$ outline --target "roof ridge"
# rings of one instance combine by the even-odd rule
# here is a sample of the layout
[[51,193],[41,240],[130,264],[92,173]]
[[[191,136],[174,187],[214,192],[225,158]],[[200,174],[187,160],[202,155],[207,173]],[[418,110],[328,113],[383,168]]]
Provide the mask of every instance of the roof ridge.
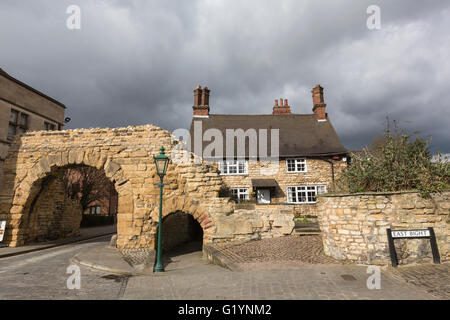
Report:
[[285,116],[315,116],[315,114],[314,113],[308,114],[298,114],[292,113],[290,114],[281,115],[265,114],[209,114],[209,116],[272,116],[276,117]]

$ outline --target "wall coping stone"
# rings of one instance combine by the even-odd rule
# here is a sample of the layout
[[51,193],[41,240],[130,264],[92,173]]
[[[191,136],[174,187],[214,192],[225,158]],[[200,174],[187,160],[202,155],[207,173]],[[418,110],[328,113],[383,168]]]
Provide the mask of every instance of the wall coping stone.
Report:
[[[406,190],[404,191],[392,191],[374,192],[370,192],[350,193],[341,193],[343,194],[335,193],[328,193],[317,195],[316,197],[320,198],[337,197],[345,197],[365,195],[370,196],[370,195],[374,196],[393,195],[403,194],[420,193],[420,191],[418,190]],[[441,191],[443,192],[433,193],[434,194],[441,194],[446,192],[450,192],[450,188],[446,190]]]

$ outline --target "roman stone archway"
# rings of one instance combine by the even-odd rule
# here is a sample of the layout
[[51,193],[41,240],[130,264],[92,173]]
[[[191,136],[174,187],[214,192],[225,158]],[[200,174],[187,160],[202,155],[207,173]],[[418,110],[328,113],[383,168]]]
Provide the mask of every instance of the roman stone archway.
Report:
[[203,243],[280,236],[291,233],[293,228],[293,216],[278,209],[235,210],[235,204],[228,198],[219,198],[219,190],[224,186],[217,168],[206,163],[191,153],[181,150],[179,141],[174,138],[170,132],[151,125],[142,126],[110,129],[105,128],[31,132],[15,138],[4,164],[4,183],[0,193],[0,220],[7,220],[4,243],[10,246],[19,246],[25,243],[28,231],[24,222],[30,211],[29,203],[35,198],[39,188],[54,171],[68,166],[81,165],[91,166],[104,171],[106,175],[114,184],[118,195],[117,234],[117,245],[119,249],[140,250],[153,250],[155,244],[159,210],[159,187],[155,186],[159,181],[154,165],[153,156],[158,154],[161,146],[166,147],[166,153],[171,159],[164,182],[168,184],[164,189],[163,216],[180,211],[192,215],[200,224],[203,230]]
[[[26,220],[30,212],[30,204],[53,171],[72,165],[84,165],[103,170],[108,178],[113,182],[118,193],[118,235],[117,244],[119,248],[134,249],[153,248],[159,209],[158,206],[159,188],[153,184],[159,182],[153,161],[153,156],[158,154],[160,147],[164,146],[169,157],[176,159],[180,152],[172,148],[178,144],[169,132],[151,125],[146,126],[110,129],[84,129],[53,132],[31,132],[17,138],[11,147],[4,166],[4,187],[0,194],[0,220],[7,219],[7,227],[4,242],[10,246],[19,246],[24,244],[27,238]],[[165,179],[164,204],[164,215],[177,211],[189,212],[200,222],[205,232],[204,241],[212,241],[215,233],[214,215],[219,215],[233,210],[233,204],[226,198],[218,198],[218,192],[222,183],[216,169],[203,163],[196,164],[189,162],[180,164],[170,163]]]

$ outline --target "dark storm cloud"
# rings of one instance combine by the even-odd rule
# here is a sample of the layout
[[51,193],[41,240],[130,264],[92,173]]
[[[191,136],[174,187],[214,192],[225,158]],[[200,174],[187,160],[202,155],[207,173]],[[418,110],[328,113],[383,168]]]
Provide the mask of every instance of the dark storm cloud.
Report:
[[[311,87],[320,82],[324,87],[329,116],[347,148],[353,149],[362,147],[383,130],[386,116],[400,121],[400,126],[433,137],[433,150],[450,151],[448,140],[450,113],[448,106],[450,73],[449,51],[450,5],[447,1],[414,2],[410,1],[229,1],[7,1],[0,2],[0,66],[16,77],[60,100],[68,106],[67,115],[73,119],[69,127],[119,126],[152,123],[171,130],[189,125],[192,114],[192,90],[197,84],[208,85],[212,91],[211,104],[213,113],[270,113],[275,98],[289,98],[294,113],[311,113]],[[80,5],[82,14],[82,29],[74,31],[66,29],[66,8],[72,4]],[[371,3],[381,7],[382,30],[371,31],[366,28],[366,9]]]

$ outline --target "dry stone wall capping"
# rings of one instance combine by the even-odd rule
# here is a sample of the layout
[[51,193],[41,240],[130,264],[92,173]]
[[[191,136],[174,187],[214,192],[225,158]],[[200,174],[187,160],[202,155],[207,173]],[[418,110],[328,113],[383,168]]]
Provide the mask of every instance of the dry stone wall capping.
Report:
[[[192,215],[200,224],[204,232],[203,242],[230,241],[244,237],[249,237],[249,230],[269,236],[278,236],[292,232],[293,226],[293,215],[259,210],[243,213],[234,211],[235,204],[228,198],[219,198],[219,191],[224,184],[216,168],[205,163],[192,154],[178,150],[179,141],[175,140],[171,133],[152,125],[111,129],[105,128],[31,132],[15,138],[4,164],[4,184],[0,192],[0,220],[7,220],[7,227],[4,240],[8,246],[20,246],[26,242],[28,232],[25,226],[31,212],[30,205],[46,187],[43,183],[49,176],[57,176],[68,167],[80,165],[90,166],[103,170],[108,178],[113,182],[118,193],[117,240],[117,247],[124,250],[149,250],[154,248],[158,222],[159,206],[159,188],[153,184],[159,182],[152,156],[159,154],[160,147],[164,146],[168,155],[171,159],[164,182],[168,184],[164,189],[163,217],[179,211]],[[241,231],[241,220],[249,218],[252,222],[252,227]],[[191,159],[190,163],[178,163],[179,158]],[[222,222],[234,227],[223,227]]]
[[[323,237],[324,250],[327,255],[340,260],[347,260],[360,263],[386,265],[390,263],[386,229],[390,228],[394,230],[421,229],[433,227],[435,232],[441,261],[450,261],[449,245],[450,224],[450,190],[439,194],[433,194],[431,198],[425,199],[416,192],[367,193],[348,195],[326,195],[318,197],[318,218]],[[433,261],[429,239],[395,239],[395,243],[399,264]]]

